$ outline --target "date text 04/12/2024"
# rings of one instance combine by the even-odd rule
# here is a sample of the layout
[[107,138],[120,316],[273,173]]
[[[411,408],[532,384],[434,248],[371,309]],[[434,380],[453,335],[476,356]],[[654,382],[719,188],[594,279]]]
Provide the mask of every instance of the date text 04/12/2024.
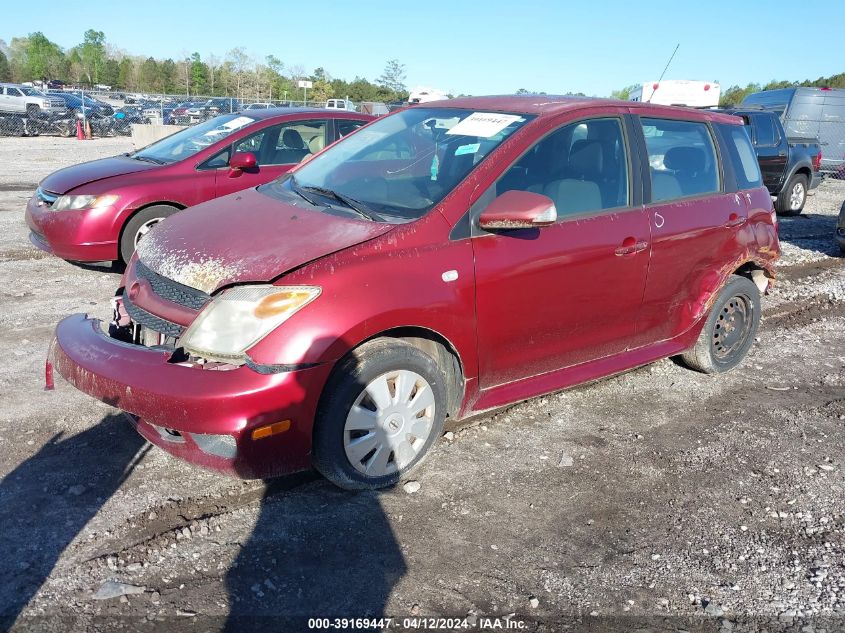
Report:
[[526,622],[510,617],[495,617],[475,616],[471,618],[449,618],[427,617],[416,617],[392,618],[308,618],[308,628],[314,630],[449,630],[523,630],[526,626]]

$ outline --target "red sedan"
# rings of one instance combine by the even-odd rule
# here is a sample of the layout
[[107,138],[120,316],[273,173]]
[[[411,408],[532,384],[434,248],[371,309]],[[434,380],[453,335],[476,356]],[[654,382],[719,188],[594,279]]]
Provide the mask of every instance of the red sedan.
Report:
[[753,345],[760,319],[760,295],[768,289],[779,252],[775,213],[742,119],[718,113],[632,102],[528,96],[456,99],[410,107],[377,120],[274,182],[192,208],[161,225],[141,242],[117,293],[114,320],[106,333],[97,319],[75,314],[59,323],[49,363],[78,389],[128,412],[143,437],[179,458],[246,477],[269,476],[314,466],[334,483],[349,489],[392,486],[417,465],[440,436],[446,419],[458,419],[675,355],[698,371],[718,374],[738,365]]
[[30,239],[37,246],[67,260],[80,261],[129,260],[139,242],[156,223],[180,210],[214,198],[269,182],[341,137],[372,120],[372,115],[316,109],[276,108],[223,115],[176,133],[136,152],[81,164],[57,171],[43,180],[27,206],[26,219],[31,230]]

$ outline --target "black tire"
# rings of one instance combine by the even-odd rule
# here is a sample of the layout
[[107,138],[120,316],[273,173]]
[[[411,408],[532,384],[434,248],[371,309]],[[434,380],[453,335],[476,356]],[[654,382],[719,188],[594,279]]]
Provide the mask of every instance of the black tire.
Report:
[[[395,485],[423,460],[431,447],[441,435],[447,407],[446,375],[433,358],[412,345],[397,339],[382,338],[370,341],[353,351],[338,363],[325,387],[318,409],[313,435],[313,466],[326,478],[339,487],[348,490],[362,490],[377,489]],[[434,399],[433,419],[427,439],[412,461],[402,468],[385,475],[374,477],[361,472],[352,465],[344,447],[345,425],[350,410],[367,385],[380,376],[396,370],[406,370],[414,372],[424,379],[431,388]],[[391,452],[388,459],[395,459],[395,454]]]
[[[776,200],[775,207],[778,214],[786,216],[792,216],[799,215],[802,211],[806,203],[809,182],[807,176],[803,174],[795,174],[790,179],[786,186],[778,195]],[[796,197],[801,200],[797,202],[793,202],[793,193],[796,193]]]
[[155,221],[160,221],[180,210],[170,205],[153,205],[135,213],[126,224],[123,229],[120,241],[120,258],[123,263],[127,263],[135,251],[138,232],[144,227],[149,225]]
[[749,278],[733,275],[719,293],[694,346],[681,355],[683,362],[692,369],[708,374],[725,372],[733,368],[743,360],[754,341],[760,323],[760,293],[757,287]]
[[37,119],[39,116],[41,111],[40,107],[36,104],[27,104],[26,109],[26,114],[27,118],[32,119]]

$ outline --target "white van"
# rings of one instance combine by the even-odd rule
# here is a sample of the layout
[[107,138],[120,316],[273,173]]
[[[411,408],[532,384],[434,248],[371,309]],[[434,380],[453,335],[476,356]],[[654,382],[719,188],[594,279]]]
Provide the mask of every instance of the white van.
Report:
[[332,109],[352,111],[356,110],[355,104],[351,101],[346,99],[328,99],[325,105],[325,109]]
[[629,100],[645,102],[663,105],[671,105],[701,108],[715,107],[719,106],[720,92],[720,85],[714,82],[679,80],[665,80],[658,82],[648,82],[639,86],[629,94]]

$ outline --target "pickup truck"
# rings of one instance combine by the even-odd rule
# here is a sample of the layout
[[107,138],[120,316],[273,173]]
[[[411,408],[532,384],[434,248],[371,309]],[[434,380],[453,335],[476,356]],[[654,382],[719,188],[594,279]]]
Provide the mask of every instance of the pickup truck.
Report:
[[818,139],[791,137],[787,137],[780,120],[775,112],[750,108],[723,110],[743,119],[755,150],[765,185],[775,199],[775,210],[782,215],[799,215],[805,204],[808,191],[817,187],[822,179],[820,172],[822,154]]
[[49,96],[31,87],[16,84],[2,83],[0,87],[0,114],[25,115],[32,120],[46,114],[59,114],[64,112],[66,107],[64,101],[58,98]]

